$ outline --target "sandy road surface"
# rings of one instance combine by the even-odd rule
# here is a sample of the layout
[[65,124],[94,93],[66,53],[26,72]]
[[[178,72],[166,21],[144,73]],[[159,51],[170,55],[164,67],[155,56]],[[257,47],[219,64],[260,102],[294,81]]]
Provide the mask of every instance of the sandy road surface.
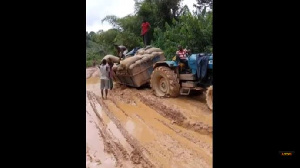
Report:
[[212,167],[212,112],[208,109],[203,96],[181,96],[177,98],[159,98],[154,96],[149,88],[142,89],[128,88],[117,86],[109,93],[107,100],[101,100],[99,72],[96,68],[87,68],[87,91],[86,96],[87,130],[87,167],[126,167],[130,168],[134,167],[138,168],[143,167],[182,168],[200,168],[198,167],[208,168]]

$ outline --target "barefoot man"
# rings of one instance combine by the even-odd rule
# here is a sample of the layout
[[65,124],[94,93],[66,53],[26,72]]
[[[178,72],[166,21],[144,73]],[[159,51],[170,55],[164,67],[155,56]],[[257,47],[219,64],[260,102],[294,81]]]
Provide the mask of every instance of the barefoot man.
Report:
[[110,77],[110,70],[109,65],[108,65],[106,60],[104,59],[103,58],[102,63],[99,67],[100,71],[100,83],[101,95],[104,100],[103,91],[104,89],[105,91],[105,100],[107,97],[108,93],[108,89],[110,89],[110,85],[109,81]]

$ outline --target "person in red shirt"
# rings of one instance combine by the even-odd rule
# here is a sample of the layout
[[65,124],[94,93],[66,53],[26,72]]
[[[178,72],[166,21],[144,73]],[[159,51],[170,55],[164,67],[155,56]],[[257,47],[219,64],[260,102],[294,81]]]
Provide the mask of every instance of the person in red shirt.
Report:
[[142,25],[141,24],[142,31],[141,29],[141,34],[143,38],[143,40],[145,47],[149,44],[150,39],[149,38],[148,32],[149,32],[151,26],[150,26],[149,22],[147,22],[144,18]]

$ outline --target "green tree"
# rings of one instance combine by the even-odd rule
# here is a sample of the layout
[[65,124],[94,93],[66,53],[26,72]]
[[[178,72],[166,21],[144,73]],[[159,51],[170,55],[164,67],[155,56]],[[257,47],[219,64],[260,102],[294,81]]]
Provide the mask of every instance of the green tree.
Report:
[[106,21],[110,23],[113,26],[117,33],[113,42],[114,43],[120,45],[124,45],[129,49],[131,49],[137,46],[142,46],[142,39],[140,35],[141,29],[139,20],[141,20],[139,16],[135,15],[133,16],[129,15],[122,18],[118,18],[115,16],[107,16],[101,21]]
[[177,45],[182,45],[183,47],[187,47],[192,50],[193,53],[207,52],[211,49],[212,45],[212,13],[208,13],[207,15],[203,16],[204,15],[195,16],[188,14],[180,16],[179,21],[173,20],[173,25],[169,25],[167,22],[165,26],[166,28],[165,32],[161,28],[156,28],[154,34],[156,41],[154,42],[155,46],[158,46],[164,50],[165,54],[169,60],[174,56],[177,49]]

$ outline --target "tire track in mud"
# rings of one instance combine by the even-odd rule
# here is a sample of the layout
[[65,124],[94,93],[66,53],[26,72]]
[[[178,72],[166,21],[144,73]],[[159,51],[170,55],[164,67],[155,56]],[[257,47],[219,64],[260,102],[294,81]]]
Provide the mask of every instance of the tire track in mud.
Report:
[[[94,153],[92,153],[91,148],[90,149],[88,142],[86,145],[86,166],[87,168],[91,168],[98,167],[101,163],[100,159],[96,156],[97,151],[94,151]],[[102,141],[103,143],[103,138],[101,134],[100,134],[98,129],[97,129],[98,133],[96,137],[98,139],[99,137],[101,143]],[[94,120],[88,120],[90,121],[86,121],[90,124],[94,124],[94,129],[96,125],[96,127],[98,126],[92,121]],[[90,118],[91,116],[92,115],[88,113],[88,112],[87,110],[86,113]]]
[[[134,148],[130,158],[133,162],[137,163],[141,162],[138,160],[144,160],[148,161],[149,167],[167,167],[166,165],[176,168],[177,167],[185,167],[182,165],[189,165],[189,167],[211,167],[207,165],[208,158],[211,157],[207,149],[200,149],[202,147],[187,138],[181,138],[181,134],[176,135],[170,132],[174,130],[167,131],[169,135],[165,135],[165,133],[160,133],[157,129],[152,127],[151,124],[145,122],[138,114],[133,114],[140,120],[150,129],[155,131],[155,137],[158,137],[159,139],[151,141],[150,143],[146,143],[141,144],[140,141],[130,135],[123,124],[116,118],[115,114],[109,111],[109,107],[106,106],[110,100],[103,100],[91,92],[87,94],[89,94],[96,98],[102,106],[103,110],[112,120],[115,123],[131,146]],[[124,113],[120,111],[123,109],[117,106],[119,113]],[[176,158],[176,156],[180,156],[182,155],[181,159]],[[165,147],[171,148],[166,151]],[[134,104],[134,100],[130,103]],[[197,146],[193,146],[193,142],[194,143]],[[187,150],[186,144],[189,146]],[[189,163],[185,163],[187,159]],[[206,154],[201,152],[203,150]],[[165,160],[170,160],[169,162]],[[164,140],[168,139],[168,141]],[[205,157],[206,159],[202,158]]]
[[[119,166],[122,159],[126,158],[126,153],[124,153],[124,150],[120,144],[116,143],[108,132],[107,132],[105,124],[104,126],[104,121],[100,118],[98,118],[99,122],[97,123],[93,123],[95,124],[97,129],[98,129],[99,134],[101,137],[103,141],[104,147],[104,152],[107,152],[108,154],[112,153],[117,162],[115,163],[118,163],[114,166],[118,167]],[[97,115],[97,113],[95,110],[93,103],[90,100],[90,104],[92,108],[94,113]],[[85,112],[91,116],[91,114],[87,111]],[[95,122],[94,120],[93,122]]]
[[181,126],[185,128],[190,129],[197,132],[201,134],[206,134],[211,136],[212,138],[212,133],[213,131],[212,126],[210,126],[199,121],[197,122],[190,122],[183,114],[180,110],[174,108],[163,104],[158,101],[155,100],[149,96],[146,97],[146,96],[140,93],[136,93],[136,95],[142,102],[155,110],[160,114],[169,119],[174,123],[179,126]]
[[[122,159],[126,158],[126,153],[122,152],[123,150],[124,152],[123,148],[119,148],[122,146],[120,145],[118,145],[113,139],[109,133],[106,129],[107,125],[106,127],[105,123],[102,118],[102,117],[97,116],[99,115],[96,108],[92,98],[87,92],[87,96],[89,100],[89,104],[92,108],[93,112],[97,117],[98,121],[99,120],[98,124],[101,126],[96,128],[99,129],[99,132],[101,136],[103,139],[104,147],[104,151],[108,153],[112,153],[117,162],[116,167],[118,167],[119,166]],[[87,113],[89,113],[88,110]]]
[[[132,155],[130,156],[129,152],[122,146],[122,145],[118,140],[110,131],[105,124],[105,123],[102,119],[102,118],[97,111],[94,100],[88,93],[89,104],[90,104],[93,110],[93,111],[98,118],[100,127],[98,127],[100,133],[103,138],[104,146],[104,151],[108,153],[112,153],[113,154],[115,159],[116,159],[116,163],[115,167],[120,168],[118,167],[133,168],[141,168],[141,166],[137,165],[137,166],[132,164],[129,160],[129,156],[130,157],[135,156],[134,150]],[[142,164],[142,167],[146,167],[148,166],[143,166]]]
[[[139,164],[141,167],[146,168],[150,168],[155,167],[144,155],[142,151],[143,149],[141,145],[139,145],[139,142],[132,137],[130,135],[122,126],[120,122],[110,113],[108,112],[108,108],[101,98],[93,93],[94,92],[87,91],[88,98],[91,100],[93,99],[97,99],[96,100],[101,106],[106,115],[111,119],[126,139],[126,140],[132,148],[133,149],[130,153],[123,149],[120,148],[122,148],[120,144],[116,145],[123,151],[123,159],[126,160],[130,159],[130,162],[131,160],[133,164]],[[96,114],[101,121],[101,116],[96,112]],[[116,148],[112,151],[112,152],[120,150]],[[116,154],[116,158],[120,158],[119,155]],[[122,165],[121,161],[119,160],[120,165]]]
[[[155,100],[157,97],[152,98],[148,95],[147,97],[140,93],[136,93],[132,95],[134,95],[138,97],[144,104],[150,107],[160,114],[166,118],[170,119],[172,122],[179,126],[192,130],[201,134],[203,134],[208,135],[212,137],[212,130],[213,132],[212,126],[207,125],[202,122],[191,122],[183,115],[181,111],[173,107],[166,105],[165,105],[159,101]],[[132,98],[125,97],[126,101],[125,102],[129,104],[135,104],[134,100],[130,99]],[[117,104],[116,99],[111,99],[118,108],[120,108]],[[126,115],[127,115],[124,111],[120,110]],[[121,93],[121,97],[124,94],[122,93]],[[163,98],[159,98],[157,99],[161,99]],[[120,98],[124,98],[124,97],[123,97]]]
[[184,132],[165,122],[158,119],[156,120],[158,120],[162,123],[167,127],[171,129],[175,132],[183,137],[184,137],[190,141],[196,144],[201,148],[205,149],[208,155],[212,156],[212,147],[206,143],[201,141],[201,140],[197,138],[191,134],[186,132]]
[[103,138],[104,146],[104,151],[108,153],[112,153],[114,156],[117,162],[116,167],[120,166],[122,160],[127,160],[128,156],[128,154],[121,144],[113,140],[113,139],[110,133],[105,129],[107,127],[103,124],[103,120],[100,120],[101,125],[102,129],[97,126],[97,129],[99,129],[99,132],[102,138]]
[[[156,144],[156,148],[152,147],[154,146],[145,145],[147,146],[140,145],[139,141],[132,137],[130,135],[122,125],[118,119],[112,119],[115,118],[115,117],[113,113],[109,112],[107,105],[108,101],[112,101],[112,102],[118,109],[118,111],[122,113],[127,113],[123,111],[122,112],[122,107],[120,107],[114,98],[116,97],[110,97],[109,100],[104,100],[104,101],[97,96],[93,93],[89,93],[94,95],[97,99],[103,108],[104,107],[105,107],[105,111],[116,124],[123,134],[127,139],[128,140],[132,142],[133,146],[137,148],[137,153],[143,153],[144,155],[145,156],[150,155],[158,160],[157,156],[152,156],[155,155],[160,155],[157,151],[163,150],[164,146],[159,145],[164,141],[164,138],[159,138],[162,139],[158,142],[154,143],[155,146]],[[170,140],[171,143],[176,144],[176,146],[180,147],[181,145],[181,151],[187,150],[185,152],[185,153],[189,153],[192,155],[197,155],[200,150],[200,154],[202,149],[196,149],[199,151],[198,152],[193,151],[192,148],[201,148],[203,147],[198,144],[194,142],[197,140],[191,141],[191,138],[185,138],[187,140],[191,142],[196,144],[196,146],[191,148],[191,146],[189,150],[184,149],[187,147],[182,147],[181,144],[183,139],[179,137],[178,136],[182,136],[183,135],[186,137],[190,134],[179,134],[178,133],[177,139],[181,141],[178,141]],[[207,167],[205,161],[199,160],[195,160],[191,159],[191,162],[188,164],[193,164],[197,163],[202,165],[202,167]],[[166,154],[161,154],[161,157],[165,157],[163,158],[167,159],[170,157],[174,159],[173,154],[173,153],[177,155],[178,151],[174,150],[168,152],[172,152],[170,153],[172,154],[169,153],[169,157],[166,157]],[[142,117],[138,117],[140,116],[137,114],[133,114],[136,116],[151,130],[155,130],[157,129],[153,128],[144,121]],[[126,99],[125,102],[130,104],[134,106],[137,102],[133,100]],[[157,133],[153,134],[159,137],[163,137],[167,135]],[[210,153],[206,151],[208,150],[203,148],[207,156],[211,157],[211,153]],[[186,155],[186,158],[182,158],[182,160],[186,160],[185,159],[191,157]],[[204,155],[199,155],[198,159],[202,157]],[[154,165],[161,165],[161,163],[157,163]],[[151,149],[157,149],[156,151],[151,150]],[[160,146],[159,150],[157,146],[158,145]],[[173,139],[170,136],[169,139]],[[152,160],[151,160],[151,162],[156,162]],[[160,166],[155,166],[158,167],[162,167]],[[168,146],[167,144],[164,145]],[[128,116],[128,114],[125,115]],[[157,135],[159,134],[160,136]],[[172,161],[175,162],[177,161]],[[167,164],[169,163],[164,163]],[[196,166],[191,166],[194,167]]]

